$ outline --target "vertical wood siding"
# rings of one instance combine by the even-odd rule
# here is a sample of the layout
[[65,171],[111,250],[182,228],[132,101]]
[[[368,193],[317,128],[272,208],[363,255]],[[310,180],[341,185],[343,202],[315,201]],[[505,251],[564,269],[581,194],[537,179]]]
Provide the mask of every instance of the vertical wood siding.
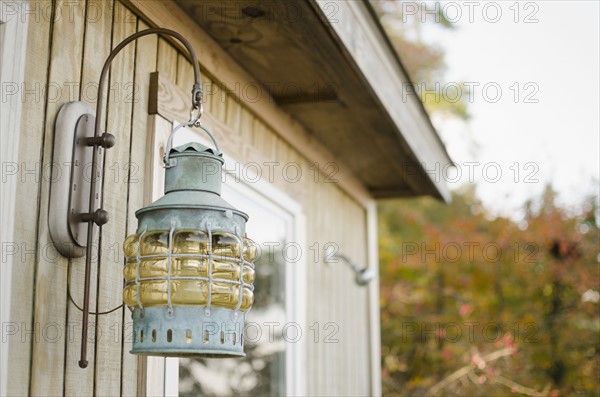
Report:
[[[41,204],[40,164],[44,151],[46,102],[42,99],[42,87],[46,88],[48,84],[48,72],[50,52],[50,37],[51,25],[49,19],[43,19],[36,23],[29,23],[26,59],[25,81],[21,88],[31,94],[23,93],[25,100],[22,106],[22,114],[19,159],[20,174],[18,178],[15,208],[17,215],[14,234],[15,243],[19,245],[19,255],[13,259],[12,283],[11,320],[18,328],[18,335],[6,338],[10,345],[8,353],[9,375],[7,390],[7,395],[28,395],[31,381],[30,368],[33,336],[26,333],[33,328],[34,287],[36,283],[36,266],[40,245],[37,241]],[[40,6],[40,3],[35,3],[34,6]]]
[[[70,265],[74,300],[81,304],[83,291],[83,259],[67,260],[53,249],[48,229],[50,178],[44,178],[45,167],[52,163],[55,118],[61,106],[68,101],[81,100],[95,104],[96,86],[102,64],[109,51],[127,36],[148,26],[119,1],[103,0],[83,0],[78,3],[57,1],[50,6],[53,15],[63,17],[30,19],[25,88],[39,87],[39,95],[28,95],[24,104],[19,159],[21,166],[33,171],[31,175],[24,175],[18,187],[16,242],[22,245],[13,273],[12,321],[19,324],[19,333],[10,337],[10,364],[9,395],[135,395],[139,392],[137,384],[138,358],[129,354],[131,342],[131,323],[129,311],[125,309],[91,319],[90,337],[99,339],[89,344],[89,367],[85,370],[78,367],[82,313],[67,300],[67,273]],[[249,110],[235,94],[224,90],[216,76],[204,76],[206,99],[205,110],[239,134],[253,148],[252,153],[241,152],[240,163],[261,159],[258,163],[277,161],[274,185],[302,204],[307,220],[307,295],[295,298],[306,300],[308,325],[314,328],[302,331],[307,340],[307,393],[311,395],[369,395],[369,349],[367,289],[355,286],[352,272],[341,263],[325,265],[322,260],[322,247],[329,242],[337,244],[341,252],[360,263],[367,261],[366,210],[334,183],[326,183],[324,174],[319,172],[316,184],[314,167],[299,151],[288,144],[256,114]],[[191,64],[169,41],[150,35],[127,47],[113,62],[105,123],[107,130],[117,137],[117,145],[106,152],[102,202],[111,219],[97,239],[101,261],[92,276],[92,310],[102,312],[119,305],[122,298],[122,241],[136,226],[134,211],[144,204],[148,111],[149,73],[157,71],[188,92],[193,76]],[[298,183],[287,183],[281,171],[284,165],[293,162],[300,165],[303,174]],[[42,96],[42,86],[49,95],[51,87],[60,87],[60,94],[47,99]],[[48,1],[34,2],[30,6],[48,10]],[[229,148],[226,140],[222,150],[240,152],[237,148]],[[187,34],[183,25],[179,32]],[[74,10],[71,17],[66,10]]]

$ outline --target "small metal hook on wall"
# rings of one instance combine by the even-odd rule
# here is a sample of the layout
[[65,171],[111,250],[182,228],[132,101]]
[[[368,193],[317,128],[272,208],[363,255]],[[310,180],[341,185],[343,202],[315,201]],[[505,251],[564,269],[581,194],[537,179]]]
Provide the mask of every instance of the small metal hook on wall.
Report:
[[335,246],[329,245],[324,248],[324,263],[327,265],[341,261],[351,268],[355,274],[355,283],[360,286],[364,286],[368,284],[375,276],[375,272],[371,269],[367,267],[361,267],[352,261],[345,255],[336,253]]

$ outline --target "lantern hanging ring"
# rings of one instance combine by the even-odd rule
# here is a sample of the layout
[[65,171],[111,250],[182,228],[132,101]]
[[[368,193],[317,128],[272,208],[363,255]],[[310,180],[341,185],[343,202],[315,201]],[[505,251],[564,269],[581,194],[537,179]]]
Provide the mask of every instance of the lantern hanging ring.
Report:
[[194,104],[191,109],[190,112],[190,120],[189,120],[193,125],[198,126],[199,125],[199,121],[203,114],[203,104],[201,103],[198,105]]

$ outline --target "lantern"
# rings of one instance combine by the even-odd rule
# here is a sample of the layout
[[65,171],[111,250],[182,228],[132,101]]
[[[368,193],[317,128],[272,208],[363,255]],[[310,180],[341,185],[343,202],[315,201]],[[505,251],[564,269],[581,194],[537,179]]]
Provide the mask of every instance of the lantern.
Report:
[[150,205],[137,211],[138,225],[137,232],[127,238],[124,244],[126,263],[124,270],[125,285],[123,295],[124,303],[133,310],[134,336],[132,353],[167,356],[207,355],[212,356],[243,356],[243,331],[245,314],[253,304],[254,261],[256,254],[255,244],[245,237],[245,224],[248,217],[221,198],[221,170],[224,160],[211,149],[197,143],[190,143],[167,151],[165,178],[165,195]]

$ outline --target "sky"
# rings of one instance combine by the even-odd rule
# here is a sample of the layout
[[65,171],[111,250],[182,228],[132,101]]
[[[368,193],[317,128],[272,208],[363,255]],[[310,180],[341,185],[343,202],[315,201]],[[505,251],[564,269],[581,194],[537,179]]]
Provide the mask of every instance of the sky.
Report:
[[517,210],[528,199],[539,195],[548,182],[559,192],[559,203],[568,208],[576,207],[586,195],[598,194],[600,151],[599,100],[599,29],[600,1],[477,2],[442,2],[456,30],[439,29],[433,24],[426,24],[425,39],[444,48],[447,67],[445,78],[447,83],[469,82],[474,91],[468,96],[471,118],[467,123],[437,118],[433,120],[452,158],[459,166],[455,173],[447,176],[451,188],[459,187],[470,181],[469,169],[476,181],[478,196],[494,214],[519,217]]

